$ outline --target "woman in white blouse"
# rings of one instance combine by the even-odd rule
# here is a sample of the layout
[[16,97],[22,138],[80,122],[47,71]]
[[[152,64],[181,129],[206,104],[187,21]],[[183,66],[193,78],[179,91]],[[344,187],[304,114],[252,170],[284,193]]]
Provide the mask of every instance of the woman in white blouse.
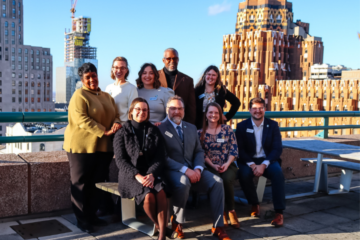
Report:
[[119,110],[121,124],[125,123],[128,119],[128,111],[131,104],[134,99],[138,97],[137,88],[132,84],[126,81],[129,74],[128,63],[127,59],[124,57],[116,57],[113,61],[111,72],[111,77],[115,82],[107,86],[105,92],[108,92],[114,99],[117,106]]
[[166,117],[166,106],[167,102],[170,97],[174,96],[174,92],[172,89],[168,88],[161,87],[161,84],[159,80],[159,74],[154,64],[150,63],[145,63],[141,68],[138,74],[138,78],[136,82],[138,89],[138,96],[144,98],[148,102],[150,110],[150,117],[149,121],[154,125],[159,126]]

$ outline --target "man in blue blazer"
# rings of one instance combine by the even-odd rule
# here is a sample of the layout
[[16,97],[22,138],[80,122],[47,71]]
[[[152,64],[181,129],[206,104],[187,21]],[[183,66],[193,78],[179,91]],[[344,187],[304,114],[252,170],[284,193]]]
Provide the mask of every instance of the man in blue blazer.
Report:
[[251,216],[260,216],[260,212],[259,203],[253,179],[254,175],[258,177],[263,176],[272,181],[272,194],[275,213],[275,219],[270,223],[277,227],[283,225],[283,211],[285,208],[285,180],[280,166],[281,162],[280,156],[282,152],[282,144],[280,131],[277,122],[264,117],[265,113],[265,101],[260,98],[253,98],[249,104],[250,118],[237,124],[236,135],[239,150],[238,167],[239,167],[238,174],[240,183],[249,204],[252,205]]

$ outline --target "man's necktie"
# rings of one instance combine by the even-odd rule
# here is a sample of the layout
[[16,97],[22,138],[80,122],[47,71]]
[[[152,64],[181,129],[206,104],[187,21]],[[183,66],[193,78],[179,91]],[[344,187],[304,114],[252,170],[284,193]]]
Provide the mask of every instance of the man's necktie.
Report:
[[179,136],[182,142],[184,141],[183,136],[183,134],[180,126],[177,126],[176,128]]

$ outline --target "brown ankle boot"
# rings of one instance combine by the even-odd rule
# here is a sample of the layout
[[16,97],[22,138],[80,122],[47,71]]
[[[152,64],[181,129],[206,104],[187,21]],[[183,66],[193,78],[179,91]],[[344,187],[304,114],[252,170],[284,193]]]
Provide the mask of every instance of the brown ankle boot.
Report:
[[240,227],[240,223],[238,221],[237,215],[234,209],[233,211],[229,211],[229,215],[231,226],[235,228],[239,228]]
[[223,212],[223,216],[224,226],[227,227],[228,227],[228,219],[229,221],[228,216],[228,212],[226,211]]

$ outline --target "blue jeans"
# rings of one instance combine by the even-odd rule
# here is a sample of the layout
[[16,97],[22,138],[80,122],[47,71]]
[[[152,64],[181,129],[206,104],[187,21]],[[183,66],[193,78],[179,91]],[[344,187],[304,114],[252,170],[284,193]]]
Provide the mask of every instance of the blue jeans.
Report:
[[[281,168],[278,162],[271,162],[265,170],[263,176],[271,180],[272,184],[272,197],[275,210],[284,210],[286,206],[285,197],[285,181],[283,173]],[[239,164],[238,176],[240,184],[247,200],[250,205],[255,205],[259,204],[255,186],[253,180],[254,175],[252,169],[246,164]],[[253,158],[255,164],[260,164],[265,158]]]

